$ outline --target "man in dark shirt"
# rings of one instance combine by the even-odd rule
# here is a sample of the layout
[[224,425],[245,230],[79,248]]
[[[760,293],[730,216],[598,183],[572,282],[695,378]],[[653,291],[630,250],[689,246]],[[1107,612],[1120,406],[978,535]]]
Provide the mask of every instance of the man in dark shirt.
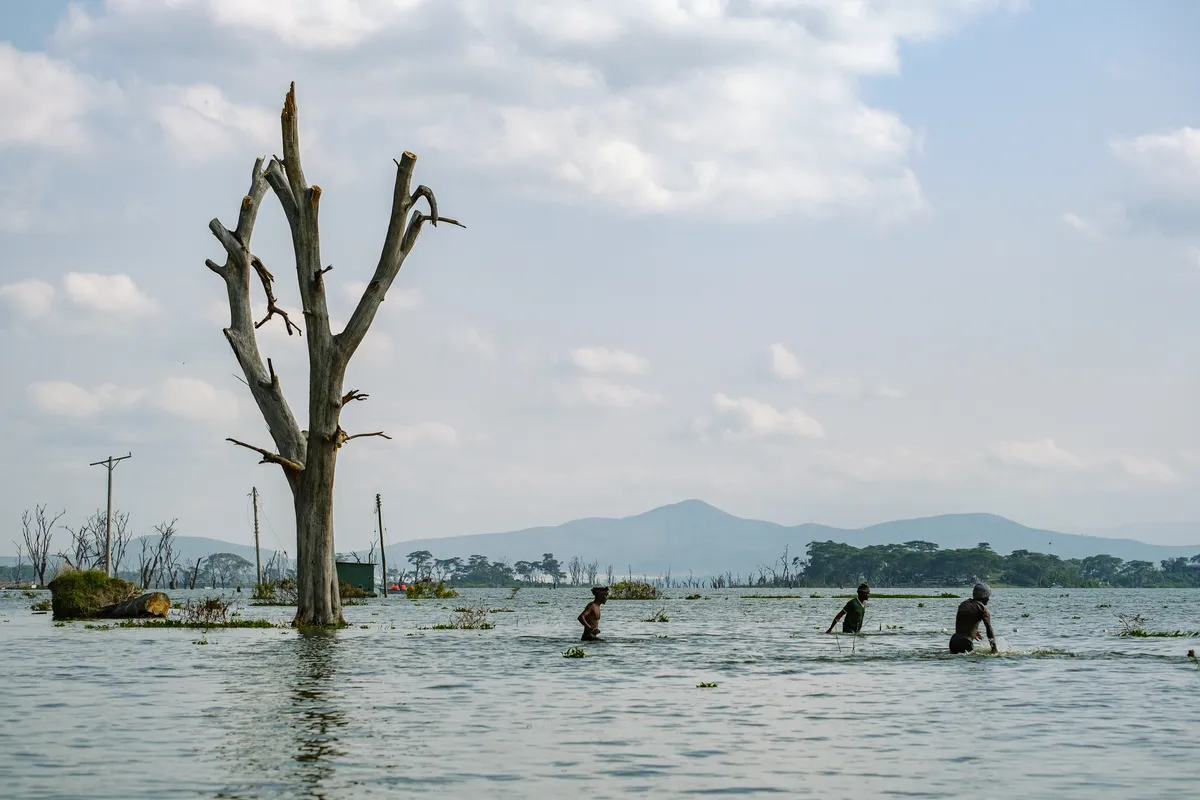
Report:
[[836,616],[826,632],[831,633],[834,627],[840,619],[845,618],[842,631],[851,634],[856,634],[862,629],[862,625],[865,614],[865,602],[869,599],[870,591],[868,584],[864,582],[858,586],[857,598],[852,598]]
[[994,634],[987,605],[990,598],[990,588],[984,583],[978,583],[974,586],[972,598],[961,603],[956,614],[955,632],[949,643],[950,652],[955,654],[973,651],[973,641],[982,638],[979,629],[980,621],[984,624],[991,647],[991,652],[997,652]]

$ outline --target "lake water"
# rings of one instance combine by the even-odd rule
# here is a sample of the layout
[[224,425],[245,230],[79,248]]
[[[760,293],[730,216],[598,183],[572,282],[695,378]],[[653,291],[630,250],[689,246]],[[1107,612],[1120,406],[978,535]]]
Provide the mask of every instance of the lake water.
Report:
[[[1115,613],[1142,613],[1148,630],[1200,630],[1200,590],[996,590],[989,606],[1011,653],[952,656],[945,649],[958,600],[872,600],[860,638],[822,634],[841,604],[830,590],[791,590],[803,599],[742,599],[741,594],[782,594],[782,590],[713,590],[690,602],[677,590],[662,602],[611,601],[603,608],[602,643],[585,644],[587,658],[565,659],[562,651],[580,643],[576,616],[590,596],[586,589],[523,590],[511,601],[507,590],[464,590],[461,599],[412,603],[401,595],[346,609],[349,630],[311,633],[272,629],[190,630],[87,629],[79,622],[56,628],[48,615],[33,615],[22,592],[0,596],[0,792],[5,798],[213,798],[588,797],[776,794],[795,797],[1176,798],[1200,795],[1200,670],[1185,657],[1197,638],[1131,639],[1118,637]],[[493,631],[418,630],[450,619],[454,607],[479,601],[514,612],[493,614]],[[244,608],[243,615],[289,620],[286,608]],[[670,622],[643,622],[662,607]]]

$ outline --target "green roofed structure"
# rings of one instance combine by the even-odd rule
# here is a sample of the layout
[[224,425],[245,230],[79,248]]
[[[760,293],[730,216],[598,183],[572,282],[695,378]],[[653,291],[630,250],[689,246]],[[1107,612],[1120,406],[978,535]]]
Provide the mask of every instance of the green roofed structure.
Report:
[[339,581],[344,582],[369,594],[374,594],[375,590],[374,581],[376,564],[372,562],[349,562],[337,561],[336,570]]

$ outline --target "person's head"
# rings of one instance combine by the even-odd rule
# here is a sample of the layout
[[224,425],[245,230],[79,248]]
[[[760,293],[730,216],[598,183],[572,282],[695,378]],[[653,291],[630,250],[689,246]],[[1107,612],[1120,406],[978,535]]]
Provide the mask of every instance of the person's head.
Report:
[[601,586],[599,587],[593,587],[592,590],[594,601],[600,604],[606,603],[608,597],[609,589],[607,586]]
[[973,589],[973,599],[977,600],[986,605],[990,598],[990,587],[985,583],[976,583]]
[[857,593],[860,601],[866,601],[870,595],[870,587],[865,581],[858,586]]

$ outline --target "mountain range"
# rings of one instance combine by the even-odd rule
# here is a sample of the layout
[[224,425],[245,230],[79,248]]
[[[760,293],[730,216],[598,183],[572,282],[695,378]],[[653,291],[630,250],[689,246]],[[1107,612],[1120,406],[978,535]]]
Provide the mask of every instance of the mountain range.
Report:
[[[810,523],[791,526],[737,517],[699,500],[687,500],[624,518],[584,518],[557,525],[502,532],[405,541],[387,545],[389,565],[405,564],[407,553],[427,549],[436,558],[467,557],[479,553],[492,559],[537,560],[545,553],[553,553],[562,562],[573,556],[600,562],[602,570],[612,563],[617,573],[654,574],[672,573],[705,576],[728,572],[745,574],[761,565],[775,564],[787,546],[790,556],[803,556],[808,542],[831,540],[858,546],[899,543],[915,540],[932,542],[943,548],[973,547],[984,541],[1002,555],[1020,549],[1054,554],[1066,559],[1106,553],[1126,560],[1152,561],[1199,554],[1200,546],[1171,546],[1151,544],[1130,538],[1113,538],[1035,529],[993,514],[954,514],[888,522],[857,529],[845,529]],[[254,547],[209,538],[180,536],[176,546],[182,560],[194,563],[196,558],[218,552],[231,552],[254,562]],[[125,569],[135,567],[136,555],[126,556]],[[262,558],[264,565],[274,551],[263,548]],[[136,554],[140,546],[135,540],[126,552]]]

